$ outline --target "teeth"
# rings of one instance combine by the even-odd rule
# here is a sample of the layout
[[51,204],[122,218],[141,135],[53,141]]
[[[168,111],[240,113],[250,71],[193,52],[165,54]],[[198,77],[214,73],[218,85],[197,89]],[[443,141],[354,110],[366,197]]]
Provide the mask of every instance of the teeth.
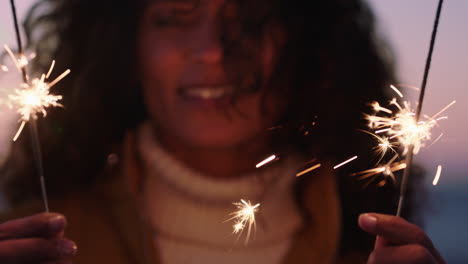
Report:
[[222,97],[230,93],[233,90],[228,86],[223,86],[221,87],[200,87],[188,89],[184,90],[183,93],[188,96],[196,98],[205,99],[217,99]]

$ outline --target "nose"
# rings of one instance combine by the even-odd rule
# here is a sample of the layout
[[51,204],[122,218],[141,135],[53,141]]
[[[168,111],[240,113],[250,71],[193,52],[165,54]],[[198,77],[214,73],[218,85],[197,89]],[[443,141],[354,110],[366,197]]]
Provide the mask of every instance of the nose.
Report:
[[223,58],[223,49],[222,44],[220,40],[220,35],[218,23],[215,23],[215,21],[208,21],[202,25],[200,25],[199,30],[197,30],[193,37],[192,48],[192,56],[197,63],[214,64],[220,63]]

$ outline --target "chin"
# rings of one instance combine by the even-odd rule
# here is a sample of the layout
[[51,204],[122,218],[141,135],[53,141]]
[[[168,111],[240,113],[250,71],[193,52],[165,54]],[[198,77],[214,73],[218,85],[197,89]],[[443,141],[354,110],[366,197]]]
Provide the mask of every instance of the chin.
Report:
[[231,122],[211,122],[206,118],[179,118],[173,117],[169,120],[177,120],[180,122],[160,122],[162,119],[150,119],[156,129],[156,133],[161,137],[159,140],[167,141],[167,145],[174,145],[179,147],[177,148],[198,149],[234,149],[250,142],[261,134],[261,130],[257,125],[247,124],[234,124]]
[[216,129],[208,131],[194,131],[190,134],[185,134],[180,137],[187,145],[196,148],[206,148],[217,149],[215,148],[230,149],[237,148],[252,141],[258,133],[249,133],[246,131],[237,131],[227,130]]

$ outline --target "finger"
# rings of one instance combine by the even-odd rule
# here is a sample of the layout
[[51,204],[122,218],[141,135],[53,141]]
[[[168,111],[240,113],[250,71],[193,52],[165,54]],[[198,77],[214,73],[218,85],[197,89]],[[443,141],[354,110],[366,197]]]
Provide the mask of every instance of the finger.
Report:
[[407,245],[395,247],[386,247],[375,249],[370,255],[367,264],[394,264],[396,263],[401,264],[435,264],[439,263],[429,251],[424,247],[420,245],[416,244],[410,244],[412,245]]
[[15,238],[38,237],[50,238],[51,237],[63,237],[63,232],[66,225],[66,220],[64,216],[59,214],[53,213],[43,213],[23,218],[12,220],[4,223],[0,225],[0,241],[3,240]]
[[369,214],[364,214],[359,217],[359,224],[362,229],[367,232],[385,238],[385,240],[396,245],[415,244],[420,244],[427,247],[432,247],[432,243],[425,233],[418,227],[399,217],[388,215],[371,213]]
[[375,241],[374,248],[384,247],[391,246],[395,246],[395,244],[388,241],[383,237],[381,236],[377,236]]
[[408,222],[402,218],[396,216],[372,213],[360,215],[358,222],[360,227],[367,232],[377,236],[375,247],[376,248],[392,245],[418,244],[428,249],[435,257],[439,262],[443,262],[443,259],[440,254],[435,248],[433,244],[424,231],[417,226]]
[[74,242],[64,239],[54,239],[30,238],[28,239],[23,239],[3,241],[0,242],[0,263],[5,263],[9,264],[18,263],[37,263],[51,261],[60,261],[73,256],[76,254],[77,248]]

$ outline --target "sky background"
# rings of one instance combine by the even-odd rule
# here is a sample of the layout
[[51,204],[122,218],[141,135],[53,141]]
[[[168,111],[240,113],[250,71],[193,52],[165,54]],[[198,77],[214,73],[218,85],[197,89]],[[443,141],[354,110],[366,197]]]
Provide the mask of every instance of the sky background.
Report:
[[[435,113],[453,100],[457,100],[457,104],[447,111],[448,120],[441,122],[441,129],[439,133],[444,133],[441,141],[422,151],[416,156],[416,160],[426,165],[427,170],[435,170],[438,164],[444,165],[443,174],[440,185],[452,184],[468,186],[468,177],[464,174],[467,170],[468,142],[467,132],[468,120],[465,115],[468,111],[467,101],[468,97],[468,35],[466,29],[468,25],[468,0],[450,0],[444,2],[434,54],[423,107],[423,113],[430,115]],[[396,57],[398,75],[402,83],[417,86],[421,85],[433,22],[438,0],[371,0],[370,2],[377,14],[380,30],[392,46]],[[417,96],[413,91],[407,91]]]
[[[465,115],[468,111],[468,32],[466,28],[468,24],[468,0],[446,0],[444,2],[423,108],[423,114],[432,115],[438,111],[453,100],[457,100],[456,104],[446,113],[450,119],[441,122],[441,129],[435,134],[444,133],[442,139],[431,147],[425,148],[415,157],[415,161],[423,164],[428,172],[428,176],[425,183],[429,193],[429,205],[425,211],[426,221],[425,229],[449,264],[468,263],[468,253],[466,249],[468,242],[468,189],[468,140],[467,136],[468,120]],[[438,0],[368,0],[376,14],[380,32],[390,44],[396,57],[396,63],[398,75],[402,83],[420,87]],[[435,173],[437,165],[443,165],[442,176],[437,186],[431,186],[432,178]],[[409,95],[415,92],[407,91]],[[417,99],[417,93],[412,96]]]
[[[432,197],[431,209],[427,213],[427,231],[450,263],[468,263],[468,254],[464,248],[468,243],[468,229],[464,226],[468,221],[468,209],[464,209],[468,201],[468,177],[468,139],[467,134],[468,122],[465,116],[468,111],[468,32],[466,28],[468,24],[468,0],[446,0],[443,8],[423,109],[423,114],[432,115],[455,99],[458,103],[446,112],[450,119],[441,122],[441,128],[435,131],[435,138],[441,133],[445,133],[441,140],[432,146],[425,148],[414,159],[425,166],[429,176],[425,183]],[[438,0],[368,0],[376,14],[379,32],[390,44],[395,55],[398,76],[402,83],[420,87]],[[15,47],[9,1],[1,1],[0,6],[0,43]],[[5,152],[16,127],[5,129],[6,124],[15,124],[15,118],[0,112],[0,155]],[[18,16],[23,18],[27,9],[34,1],[28,0],[17,0]],[[431,186],[432,178],[438,165],[443,165],[443,172],[438,186]],[[419,93],[411,90],[403,90],[404,93],[416,99]],[[5,85],[5,78],[2,78],[0,85]]]

